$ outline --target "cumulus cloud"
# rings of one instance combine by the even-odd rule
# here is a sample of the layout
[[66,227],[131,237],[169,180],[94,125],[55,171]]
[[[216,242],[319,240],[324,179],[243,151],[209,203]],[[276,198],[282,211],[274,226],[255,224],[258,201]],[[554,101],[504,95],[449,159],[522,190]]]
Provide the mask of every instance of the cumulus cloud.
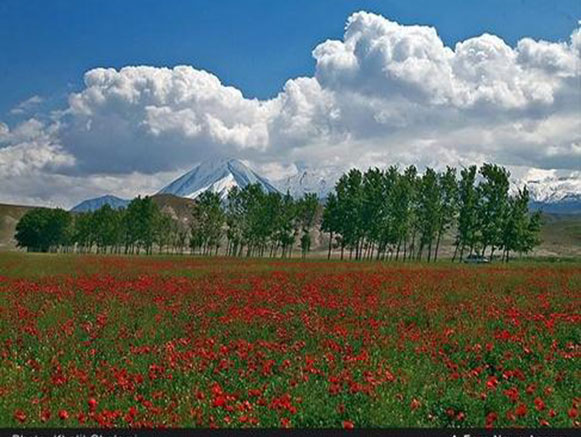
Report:
[[[433,27],[401,25],[377,14],[358,12],[349,17],[342,40],[326,40],[314,48],[315,69],[314,76],[289,79],[275,99],[261,100],[245,97],[239,89],[225,85],[211,73],[188,66],[165,68],[138,66],[118,69],[98,68],[85,72],[83,88],[69,96],[68,103],[48,124],[31,119],[11,129],[0,123],[0,183],[7,177],[30,175],[44,181],[42,199],[55,199],[45,190],[52,182],[62,198],[68,190],[75,201],[82,194],[71,190],[65,181],[97,194],[123,186],[105,183],[108,177],[116,181],[127,180],[132,190],[147,188],[146,179],[155,182],[189,167],[208,156],[227,155],[243,158],[266,170],[272,178],[287,176],[294,162],[308,163],[314,167],[331,164],[345,167],[395,163],[439,166],[478,163],[486,160],[524,168],[575,170],[581,167],[581,29],[575,29],[568,41],[552,42],[523,38],[512,48],[496,35],[484,34],[447,47]],[[3,183],[0,196],[19,196],[19,186]],[[32,186],[21,193],[23,198],[36,198]]]
[[55,137],[57,129],[56,125],[49,127],[34,118],[18,125],[12,132],[6,125],[0,125],[0,174],[3,179],[24,176],[30,171],[44,170],[48,171],[73,166],[76,158],[63,149]]

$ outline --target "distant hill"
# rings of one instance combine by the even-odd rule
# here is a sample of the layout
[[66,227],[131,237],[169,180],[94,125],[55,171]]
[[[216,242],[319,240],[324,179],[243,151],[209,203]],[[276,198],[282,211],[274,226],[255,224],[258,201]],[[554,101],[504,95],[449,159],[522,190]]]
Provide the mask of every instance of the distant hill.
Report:
[[72,212],[87,212],[94,211],[98,209],[107,204],[114,209],[125,208],[129,204],[130,200],[123,199],[112,195],[105,195],[103,196],[86,200],[80,203],[71,209]]
[[553,202],[548,202],[532,201],[529,205],[530,209],[534,211],[539,210],[551,214],[581,214],[581,195],[579,194],[568,196]]
[[181,197],[170,194],[156,194],[150,197],[156,203],[163,212],[178,220],[184,224],[188,224],[191,219],[191,210],[195,200]]
[[0,250],[10,250],[16,248],[16,242],[14,239],[15,229],[18,222],[23,215],[29,210],[35,208],[31,206],[22,206],[16,205],[0,204]]
[[581,256],[581,214],[543,214],[543,224],[540,235],[542,243],[535,251],[535,254],[547,256]]

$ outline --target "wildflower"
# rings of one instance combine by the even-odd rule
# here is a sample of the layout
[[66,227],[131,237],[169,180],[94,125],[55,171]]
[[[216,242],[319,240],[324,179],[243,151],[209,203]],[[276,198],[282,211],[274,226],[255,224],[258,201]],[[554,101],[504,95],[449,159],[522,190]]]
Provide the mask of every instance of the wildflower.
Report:
[[98,403],[95,398],[90,398],[88,401],[88,405],[90,410],[94,412],[97,407]]
[[521,417],[522,417],[526,416],[527,412],[527,408],[525,404],[521,403],[516,407],[515,412],[516,416]]
[[14,413],[14,418],[21,423],[25,422],[25,421],[27,417],[25,413],[21,409],[17,409]]
[[342,424],[344,429],[353,429],[354,427],[354,423],[352,421],[348,421],[346,420],[342,422]]

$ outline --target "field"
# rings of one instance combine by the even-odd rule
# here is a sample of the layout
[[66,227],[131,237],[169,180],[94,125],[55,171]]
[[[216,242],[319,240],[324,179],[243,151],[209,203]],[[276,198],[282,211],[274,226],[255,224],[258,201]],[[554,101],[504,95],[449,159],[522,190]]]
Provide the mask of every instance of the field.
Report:
[[174,257],[100,257],[4,253],[0,255],[0,426],[209,427],[450,427],[580,426],[581,388],[581,265],[573,263],[539,263],[479,266],[396,264]]

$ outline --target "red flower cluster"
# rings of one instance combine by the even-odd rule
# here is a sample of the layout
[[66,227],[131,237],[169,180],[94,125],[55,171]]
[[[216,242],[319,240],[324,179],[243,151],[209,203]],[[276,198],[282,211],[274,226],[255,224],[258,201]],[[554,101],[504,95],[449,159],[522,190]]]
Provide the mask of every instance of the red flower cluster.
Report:
[[579,303],[581,295],[581,268],[577,266],[486,266],[479,268],[440,265],[436,267],[315,261],[306,262],[230,259],[172,259],[105,257],[53,258],[54,275],[26,275],[27,264],[39,261],[32,257],[0,266],[0,314],[2,318],[0,352],[0,416],[8,419],[4,426],[90,426],[113,427],[191,426],[212,427],[358,427],[445,426],[487,427],[518,426],[579,426],[580,385],[575,363],[581,356]]

